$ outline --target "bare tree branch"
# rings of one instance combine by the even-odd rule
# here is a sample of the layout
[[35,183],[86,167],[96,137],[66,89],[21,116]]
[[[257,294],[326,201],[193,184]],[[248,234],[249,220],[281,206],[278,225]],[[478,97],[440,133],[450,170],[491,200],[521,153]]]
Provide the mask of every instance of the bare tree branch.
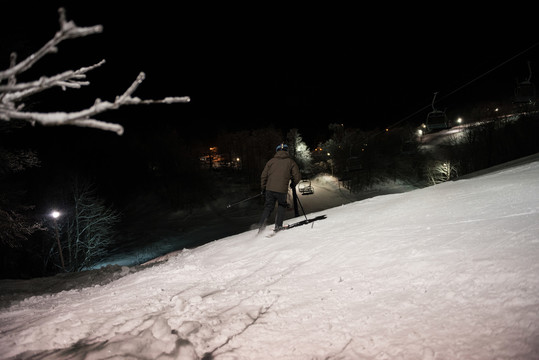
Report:
[[55,34],[54,38],[50,40],[40,49],[35,53],[26,58],[26,59],[4,71],[0,71],[0,81],[17,75],[29,69],[38,61],[46,55],[50,53],[56,53],[58,50],[56,46],[64,40],[87,36],[92,34],[101,33],[104,28],[100,25],[89,27],[77,27],[73,21],[67,22],[65,18],[65,10],[61,8],[59,9],[60,17],[60,30]]
[[89,85],[89,82],[79,80],[86,78],[86,73],[104,64],[106,60],[103,60],[98,63],[88,67],[84,67],[75,71],[70,70],[51,77],[42,77],[38,80],[30,82],[16,84],[0,85],[0,93],[5,93],[3,100],[3,102],[16,102],[21,100],[24,98],[42,91],[47,90],[52,87],[57,86],[64,88],[68,87],[73,88],[79,88],[86,85]]
[[144,73],[140,73],[135,82],[129,87],[125,93],[117,97],[113,103],[106,101],[102,102],[100,99],[96,99],[94,105],[81,111],[68,113],[64,112],[49,113],[29,112],[7,109],[3,109],[0,104],[0,118],[7,117],[7,119],[17,119],[40,123],[45,126],[72,125],[84,127],[88,127],[115,132],[120,136],[123,132],[123,127],[120,125],[101,121],[90,118],[90,117],[107,111],[116,109],[123,105],[153,104],[158,103],[182,103],[190,101],[189,97],[170,97],[160,100],[143,100],[129,96],[133,93],[144,78]]
[[[96,99],[93,106],[76,112],[55,112],[47,113],[22,111],[25,106],[21,101],[30,96],[54,87],[77,89],[90,84],[86,80],[86,73],[104,64],[105,60],[88,67],[83,67],[75,71],[69,70],[51,77],[42,77],[38,80],[17,84],[16,77],[33,66],[39,60],[49,53],[57,52],[57,45],[64,40],[82,37],[97,33],[101,33],[103,29],[100,25],[89,27],[77,27],[73,21],[66,21],[64,8],[60,8],[60,29],[51,40],[35,53],[19,63],[16,60],[16,54],[11,54],[10,68],[4,71],[0,71],[0,119],[6,121],[17,119],[26,121],[33,124],[38,123],[44,126],[74,125],[75,126],[95,128],[107,131],[113,131],[119,135],[123,134],[123,127],[118,124],[101,121],[91,117],[104,112],[118,108],[124,105],[185,103],[190,101],[189,97],[169,97],[159,100],[143,100],[131,96],[145,78],[145,74],[141,72],[129,88],[121,95],[116,97],[115,102],[109,102]],[[4,79],[8,79],[6,85],[1,84]]]

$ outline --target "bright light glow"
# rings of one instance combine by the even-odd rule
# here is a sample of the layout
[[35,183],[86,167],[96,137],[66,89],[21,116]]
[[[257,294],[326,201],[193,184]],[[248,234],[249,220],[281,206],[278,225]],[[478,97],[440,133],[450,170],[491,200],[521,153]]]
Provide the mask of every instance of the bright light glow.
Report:
[[52,210],[51,216],[55,219],[56,219],[62,214],[58,211],[54,210],[53,212]]
[[459,117],[457,120],[457,123],[460,123],[458,124],[462,123],[462,118]]
[[423,135],[423,131],[420,129],[419,128],[417,132],[419,136],[422,136]]

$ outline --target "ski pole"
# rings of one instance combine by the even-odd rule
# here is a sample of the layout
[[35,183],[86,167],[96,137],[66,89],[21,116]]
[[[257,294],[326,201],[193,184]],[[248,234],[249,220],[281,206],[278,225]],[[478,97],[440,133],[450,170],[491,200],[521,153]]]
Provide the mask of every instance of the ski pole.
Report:
[[232,204],[228,204],[227,207],[228,208],[230,208],[231,207],[247,201],[251,200],[260,196],[262,196],[262,193],[258,193],[260,194],[250,197],[247,198]]
[[299,197],[297,197],[297,200],[303,212],[305,219],[308,220],[307,216],[306,215],[305,211],[302,205],[300,199],[299,201]]

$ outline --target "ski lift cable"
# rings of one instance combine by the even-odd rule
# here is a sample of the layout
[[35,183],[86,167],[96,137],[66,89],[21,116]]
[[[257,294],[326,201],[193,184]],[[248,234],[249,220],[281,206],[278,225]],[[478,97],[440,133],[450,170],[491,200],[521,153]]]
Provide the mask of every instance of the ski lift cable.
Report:
[[539,42],[536,42],[536,43],[526,49],[522,51],[505,61],[491,69],[479,76],[473,79],[467,83],[454,90],[448,94],[443,97],[442,98],[442,99],[447,97],[459,91],[465,87],[485,76],[504,65],[530,50],[536,46],[539,45]]
[[[440,99],[444,99],[450,96],[468,86],[483,77],[487,75],[511,61],[523,54],[527,52],[538,45],[539,45],[539,41],[508,59],[496,66],[482,74],[478,76],[461,86],[447,94]],[[419,109],[413,113],[388,126],[388,128],[393,127],[405,121],[423,111],[432,105],[429,104]],[[374,135],[375,136],[383,132],[381,132]]]
[[[442,97],[444,99],[450,96],[468,86],[474,82],[485,76],[504,65],[513,60],[519,56],[529,51],[533,48],[539,45],[539,42],[537,42],[532,45],[508,59],[493,68],[482,74],[473,79]],[[394,123],[386,127],[386,129],[370,135],[366,137],[363,141],[366,141],[379,135],[386,132],[390,128],[394,127],[403,122],[409,119],[422,112],[433,105],[429,104],[422,107],[417,110]]]

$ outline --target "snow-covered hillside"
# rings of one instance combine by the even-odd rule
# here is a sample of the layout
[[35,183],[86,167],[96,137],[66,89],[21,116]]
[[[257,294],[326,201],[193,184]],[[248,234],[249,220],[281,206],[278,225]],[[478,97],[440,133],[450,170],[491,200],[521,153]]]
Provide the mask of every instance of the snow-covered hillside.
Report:
[[[250,231],[218,240],[195,249],[173,252],[144,266],[107,268],[76,277],[81,283],[77,289],[31,296],[0,309],[0,354],[6,359],[294,359],[539,359],[539,156],[534,156],[513,166],[497,169],[487,174],[405,193],[384,195],[310,214],[311,218],[325,213],[328,219],[285,231],[269,239]],[[0,286],[22,293],[24,287],[36,281],[5,281]],[[66,280],[65,276],[39,280],[43,286]],[[104,271],[111,282],[97,280]]]

